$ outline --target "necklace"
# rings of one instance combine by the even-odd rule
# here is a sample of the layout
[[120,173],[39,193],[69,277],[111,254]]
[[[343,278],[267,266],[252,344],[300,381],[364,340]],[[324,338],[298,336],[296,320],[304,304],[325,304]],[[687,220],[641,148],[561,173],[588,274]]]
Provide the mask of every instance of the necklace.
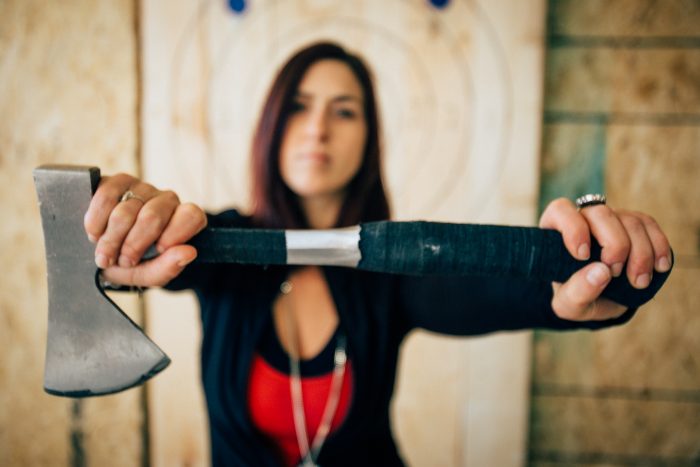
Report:
[[[340,398],[347,359],[346,350],[346,337],[342,334],[338,334],[334,358],[334,367],[329,394],[322,416],[321,421],[310,447],[307,433],[301,382],[298,338],[296,326],[291,313],[291,308],[287,305],[286,315],[288,327],[291,337],[290,342],[291,352],[288,352],[290,367],[290,389],[292,401],[293,415],[296,435],[301,455],[301,467],[318,467],[316,461],[329,432]],[[280,290],[285,296],[292,291],[292,284],[286,280],[280,285]]]

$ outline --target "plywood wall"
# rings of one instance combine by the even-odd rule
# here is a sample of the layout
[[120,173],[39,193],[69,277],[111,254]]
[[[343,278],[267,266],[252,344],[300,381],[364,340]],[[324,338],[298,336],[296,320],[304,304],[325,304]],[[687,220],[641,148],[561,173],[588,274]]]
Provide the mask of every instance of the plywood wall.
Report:
[[[248,145],[260,105],[274,72],[293,51],[315,39],[334,39],[366,57],[375,72],[384,125],[386,157],[386,178],[397,218],[534,224],[536,212],[544,25],[544,2],[478,1],[454,0],[441,10],[422,0],[355,1],[351,2],[303,0],[245,2],[248,8],[238,16],[222,1],[153,0],[142,3],[144,174],[155,184],[176,189],[183,198],[213,209],[229,206],[248,207]],[[412,465],[521,465],[525,460],[530,340],[527,334],[468,340],[447,339],[416,332],[404,345],[394,408],[394,426],[402,452]],[[191,297],[149,293],[149,321],[154,339],[174,358],[173,366],[151,384],[153,399],[153,457],[155,465],[206,465],[207,459],[206,419],[198,379],[198,318]]]
[[[173,367],[152,383],[152,444],[147,444],[144,390],[77,403],[45,395],[42,384],[47,302],[42,237],[30,171],[39,164],[56,162],[100,165],[105,172],[139,172],[138,152],[143,145],[146,178],[212,208],[247,204],[246,159],[250,126],[272,71],[297,43],[321,35],[340,38],[366,53],[377,73],[389,147],[388,181],[399,217],[533,223],[535,206],[544,2],[452,1],[446,10],[431,10],[426,1],[351,2],[332,2],[305,1],[269,2],[268,12],[256,11],[266,2],[249,2],[249,14],[233,18],[223,2],[93,1],[40,2],[36,0],[0,0],[0,214],[0,258],[7,269],[0,283],[0,465],[145,465],[198,465],[207,465],[206,419],[198,386],[196,313],[191,296],[152,296],[154,338],[174,359]],[[541,200],[606,190],[612,204],[651,212],[668,231],[677,255],[677,267],[663,293],[626,327],[597,333],[536,334],[529,447],[525,446],[529,347],[527,335],[453,342],[417,333],[404,348],[394,422],[404,454],[413,465],[521,465],[527,456],[531,465],[696,464],[700,458],[700,338],[698,281],[700,277],[700,183],[700,4],[694,0],[667,2],[644,0],[562,0],[549,2]],[[116,297],[136,320],[141,316],[137,297]],[[211,171],[230,174],[207,184]],[[407,151],[416,162],[405,163],[401,158]],[[239,88],[225,89],[239,75]],[[412,181],[427,182],[412,190]]]
[[[0,466],[85,466],[90,465],[133,466],[145,463],[143,392],[137,389],[121,395],[77,402],[46,395],[42,388],[47,316],[46,268],[40,219],[32,178],[32,168],[45,163],[74,163],[98,165],[108,172],[137,170],[137,55],[135,25],[135,5],[132,0],[47,2],[35,0],[6,0],[0,2],[0,214],[0,261],[4,265],[0,289]],[[138,320],[138,301],[124,297],[120,302]]]
[[626,326],[597,333],[552,334],[536,333],[530,448],[530,465],[697,465],[700,459],[700,295],[697,285],[700,278],[700,18],[700,1],[659,2],[642,0],[566,2],[550,1],[547,54],[542,203],[557,196],[573,196],[587,192],[607,191],[610,205],[651,213],[668,232],[676,257],[676,266],[665,289]]

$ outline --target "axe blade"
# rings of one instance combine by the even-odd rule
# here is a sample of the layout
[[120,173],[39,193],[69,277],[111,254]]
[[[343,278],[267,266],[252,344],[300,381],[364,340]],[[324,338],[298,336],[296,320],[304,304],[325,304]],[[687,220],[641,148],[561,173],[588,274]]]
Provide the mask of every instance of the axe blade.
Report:
[[107,297],[99,283],[97,267],[94,263],[94,245],[88,240],[83,228],[83,218],[100,178],[99,168],[94,167],[47,165],[34,169],[34,177],[40,208],[46,250],[48,289],[48,327],[44,382],[44,389],[51,394],[70,397],[82,397],[111,394],[140,384],[168,366],[170,360],[116,304]]

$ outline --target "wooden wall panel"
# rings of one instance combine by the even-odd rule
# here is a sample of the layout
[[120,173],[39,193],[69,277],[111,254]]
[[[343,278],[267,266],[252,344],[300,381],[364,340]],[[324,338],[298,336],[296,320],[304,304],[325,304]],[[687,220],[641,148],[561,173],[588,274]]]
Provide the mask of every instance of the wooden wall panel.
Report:
[[[423,1],[347,2],[284,1],[246,2],[249,8],[239,17],[227,9],[225,2],[202,2],[198,8],[191,3],[155,0],[142,3],[144,172],[150,182],[176,189],[184,200],[196,201],[212,211],[230,205],[247,208],[249,142],[262,98],[277,67],[299,46],[320,38],[339,40],[364,55],[374,70],[383,117],[386,153],[386,178],[397,218],[533,224],[535,220],[537,165],[540,126],[544,1],[526,3],[453,1],[442,11]],[[440,338],[417,332],[405,343],[393,411],[395,429],[403,454],[413,465],[520,465],[524,462],[528,367],[530,342],[527,333],[468,341]],[[174,298],[149,291],[149,318],[155,340],[177,359],[170,369],[152,383],[154,464],[206,464],[207,443],[197,371],[198,317],[189,298],[177,305]],[[174,424],[168,420],[176,410],[180,419]]]
[[[0,466],[141,465],[143,449],[143,418],[140,390],[77,403],[45,394],[42,387],[47,315],[46,269],[41,226],[32,177],[32,168],[45,163],[74,163],[99,165],[107,172],[137,170],[137,114],[135,6],[132,0],[97,2],[75,0],[57,3],[37,1],[0,1],[0,211],[4,220],[0,225],[0,260],[7,267],[0,282],[0,341],[4,345],[0,357]],[[119,299],[134,318],[139,318],[139,304],[132,296]]]
[[596,123],[588,124],[545,124],[543,128],[542,158],[541,169],[543,182],[540,188],[540,209],[543,210],[547,203],[559,197],[574,199],[582,193],[602,192],[604,188],[604,182],[606,162],[606,134],[604,126]]
[[604,37],[619,39],[627,37],[634,38],[680,38],[699,37],[700,11],[700,3],[696,0],[669,1],[646,0],[617,0],[613,2],[606,0],[558,0],[550,3],[550,34],[560,35],[597,38]]
[[688,310],[700,310],[700,294],[688,294],[699,278],[697,268],[685,268],[679,265],[678,270],[673,272],[665,289],[653,302],[641,308],[636,316],[629,324],[602,332],[550,334],[547,338],[538,340],[534,350],[537,363],[534,376],[537,388],[554,394],[598,392],[612,396],[628,392],[630,396],[653,398],[655,394],[671,397],[675,395],[681,400],[697,398],[697,388],[700,377],[700,341],[697,337],[700,333],[700,317]]
[[569,47],[550,48],[547,65],[547,99],[546,110],[554,112],[591,112],[696,114],[700,104],[700,49],[672,48],[649,49],[645,48]]
[[[684,436],[683,433],[697,433],[700,428],[700,405],[696,402],[677,401],[601,398],[593,396],[565,397],[548,396],[534,402],[536,410],[532,428],[537,439],[538,459],[553,460],[570,464],[595,464],[602,462],[620,465],[689,465],[698,455],[697,437]],[[586,452],[580,452],[580,445],[586,445]]]
[[695,465],[700,460],[698,414],[700,407],[700,322],[697,318],[700,298],[696,285],[700,266],[700,221],[697,207],[700,202],[700,159],[698,155],[700,128],[700,48],[698,23],[699,2],[661,2],[626,0],[612,3],[592,0],[584,2],[550,1],[541,206],[556,196],[574,197],[586,192],[606,192],[611,206],[644,211],[654,216],[667,232],[676,254],[676,267],[664,289],[652,302],[642,307],[629,325],[604,331],[561,334],[538,332],[535,339],[530,452],[530,465]]
[[689,122],[685,125],[644,126],[640,125],[630,126],[616,125],[611,127],[608,133],[608,170],[606,180],[616,204],[638,210],[645,210],[653,214],[666,230],[683,267],[691,266],[692,257],[697,257],[700,252],[700,185],[697,180],[700,174],[700,123]]

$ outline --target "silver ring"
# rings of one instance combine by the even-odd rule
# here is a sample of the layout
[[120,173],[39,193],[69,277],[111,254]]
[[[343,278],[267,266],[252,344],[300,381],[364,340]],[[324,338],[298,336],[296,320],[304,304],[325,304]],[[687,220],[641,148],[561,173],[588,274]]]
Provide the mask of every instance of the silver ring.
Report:
[[587,194],[577,198],[575,201],[576,206],[579,210],[589,206],[600,205],[606,205],[606,196],[602,194]]
[[129,190],[123,194],[120,199],[120,202],[124,202],[129,200],[131,199],[135,199],[139,201],[144,204],[145,204],[145,200],[141,197],[137,195],[133,192]]

